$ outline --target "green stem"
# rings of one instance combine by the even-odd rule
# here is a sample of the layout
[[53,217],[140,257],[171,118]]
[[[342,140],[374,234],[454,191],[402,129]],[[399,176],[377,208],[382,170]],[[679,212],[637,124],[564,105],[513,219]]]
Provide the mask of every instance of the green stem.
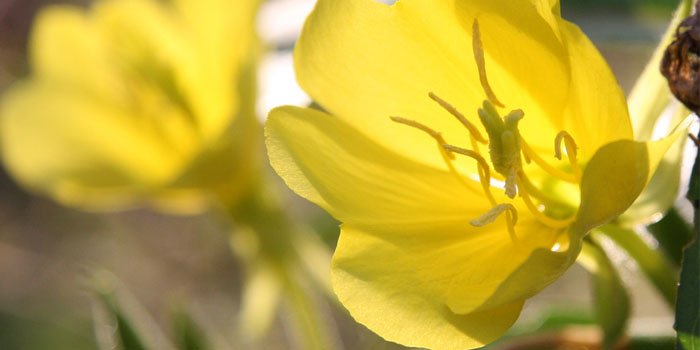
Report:
[[254,240],[253,244],[238,247],[234,241],[232,248],[234,252],[247,266],[249,274],[254,273],[262,266],[267,266],[273,272],[277,287],[282,289],[281,294],[285,304],[288,308],[303,342],[302,349],[319,350],[334,349],[333,343],[325,330],[328,329],[321,320],[322,313],[319,305],[322,301],[310,287],[319,287],[324,291],[330,291],[327,275],[320,278],[308,261],[310,256],[320,256],[322,261],[317,262],[316,265],[329,266],[330,261],[324,257],[329,255],[326,249],[320,245],[313,245],[313,237],[304,237],[307,233],[290,220],[277,198],[267,190],[270,186],[256,186],[246,197],[227,207],[228,212],[239,232],[234,234],[249,232],[247,241]]
[[287,278],[285,285],[287,290],[287,301],[289,304],[290,311],[301,334],[305,341],[305,345],[304,349],[317,350],[324,350],[333,348],[331,340],[324,331],[327,327],[322,320],[319,313],[314,304],[314,301],[309,296],[309,291],[305,290],[299,283],[298,279],[295,278],[293,273],[284,274]]
[[677,349],[682,350],[695,350],[700,349],[700,240],[698,235],[700,231],[700,148],[696,152],[695,163],[692,170],[687,197],[694,207],[694,236],[690,244],[684,249],[681,270],[680,282],[678,288],[678,300],[676,311],[674,328],[677,332]]
[[603,331],[603,349],[613,349],[624,332],[630,311],[629,297],[617,272],[603,249],[599,246],[594,237],[589,236],[584,242],[581,253],[576,261],[589,271],[593,277],[596,319]]

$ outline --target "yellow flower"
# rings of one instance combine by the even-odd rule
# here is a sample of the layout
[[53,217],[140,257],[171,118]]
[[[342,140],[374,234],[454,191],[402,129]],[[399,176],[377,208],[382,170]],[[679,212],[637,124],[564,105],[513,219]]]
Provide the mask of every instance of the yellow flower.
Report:
[[212,191],[226,197],[236,196],[255,175],[252,161],[257,128],[253,112],[255,55],[257,43],[252,23],[258,0],[174,0],[168,3],[139,0],[108,0],[95,3],[89,12],[71,6],[53,6],[42,10],[35,23],[30,43],[31,75],[11,88],[3,98],[0,113],[3,159],[11,174],[22,184],[31,190],[47,194],[64,204],[91,209],[111,209],[146,203],[168,210],[190,211],[199,209]]
[[320,0],[307,21],[294,53],[298,83],[328,112],[287,106],[271,111],[266,127],[266,141],[272,166],[294,191],[325,209],[343,223],[332,266],[332,281],[335,292],[355,319],[386,339],[410,346],[438,349],[462,349],[483,346],[503,334],[517,318],[525,301],[555,280],[575,261],[587,231],[620,215],[641,192],[666,149],[682,130],[658,142],[635,142],[623,95],[601,55],[575,25],[561,19],[556,0],[440,1],[403,0],[389,6],[370,0]]

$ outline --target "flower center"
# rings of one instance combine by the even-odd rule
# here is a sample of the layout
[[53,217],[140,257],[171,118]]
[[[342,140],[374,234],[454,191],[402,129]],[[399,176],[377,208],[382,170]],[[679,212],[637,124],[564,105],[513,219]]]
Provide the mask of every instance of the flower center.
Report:
[[[505,180],[505,195],[513,200],[518,194],[527,208],[540,223],[555,229],[564,229],[573,222],[575,216],[571,215],[563,219],[553,217],[547,212],[554,212],[563,204],[534,185],[523,170],[522,158],[528,163],[533,162],[550,175],[562,181],[576,184],[580,183],[582,173],[577,160],[577,147],[573,137],[565,131],[559,132],[554,141],[555,157],[562,160],[562,142],[572,169],[571,173],[565,172],[551,165],[540,157],[521,136],[517,125],[526,113],[519,109],[513,110],[502,118],[495,106],[505,107],[496,97],[488,82],[478,23],[475,19],[473,27],[473,47],[475,59],[479,70],[480,82],[487,98],[478,110],[478,116],[488,135],[488,139],[484,138],[476,127],[454,107],[433,93],[429,92],[428,96],[455,117],[468,130],[470,137],[471,149],[459,147],[447,143],[440,133],[416,121],[394,116],[390,120],[421,130],[435,139],[442,157],[450,172],[462,183],[469,186],[464,178],[456,169],[453,163],[456,153],[476,160],[479,180],[483,191],[493,208],[480,217],[469,221],[472,226],[483,226],[491,223],[503,213],[506,217],[507,230],[514,243],[517,239],[515,228],[518,216],[518,212],[512,203],[498,203],[492,193],[491,179]],[[479,147],[480,143],[489,146],[490,165],[482,155]],[[535,203],[533,197],[540,203]]]

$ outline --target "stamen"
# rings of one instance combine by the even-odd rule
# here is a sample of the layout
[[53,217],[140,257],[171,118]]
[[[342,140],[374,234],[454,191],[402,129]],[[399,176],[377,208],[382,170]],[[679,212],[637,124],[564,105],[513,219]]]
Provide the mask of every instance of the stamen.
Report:
[[517,210],[510,204],[497,204],[490,190],[490,169],[487,162],[479,153],[447,144],[440,133],[418,122],[400,117],[393,116],[389,118],[395,122],[410,126],[418,129],[427,133],[439,143],[439,147],[441,154],[451,173],[464,185],[471,190],[475,190],[459,175],[451,161],[454,157],[453,152],[468,156],[477,160],[479,176],[483,189],[489,200],[494,207],[480,218],[470,221],[473,226],[482,226],[494,221],[502,212],[507,210],[506,215],[507,230],[512,241],[516,243],[517,239],[514,228],[517,219]]
[[517,211],[513,205],[509,203],[502,203],[496,205],[486,213],[479,218],[470,221],[471,226],[481,227],[491,223],[496,220],[501,213],[506,212],[507,229],[510,237],[513,242],[517,241],[517,238],[515,234],[514,227],[517,222]]
[[513,205],[509,203],[502,203],[496,205],[486,213],[479,218],[470,221],[470,224],[477,227],[481,227],[491,223],[496,220],[498,216],[506,210],[510,211],[513,216],[513,224],[517,223],[517,211]]
[[478,168],[480,181],[483,189],[488,198],[492,205],[496,205],[496,201],[491,192],[490,183],[490,178],[491,178],[489,165],[486,161],[481,155],[474,151],[462,148],[447,144],[440,145],[445,149],[449,151],[467,156],[472,158],[476,160],[478,164]]
[[526,188],[523,183],[522,175],[518,176],[518,181],[519,193],[524,202],[529,210],[535,217],[539,221],[548,226],[554,228],[563,228],[568,227],[574,220],[574,216],[569,219],[563,220],[554,219],[540,212],[538,208],[534,205],[528,192]]
[[[439,146],[446,143],[446,142],[440,133],[418,122],[400,117],[395,116],[391,116],[390,119],[395,122],[413,127],[423,131],[427,133],[437,141]],[[448,155],[449,159],[454,160],[455,156],[449,152]]]
[[523,186],[526,191],[533,197],[537,199],[541,202],[547,205],[554,205],[559,206],[563,205],[549,194],[539,189],[527,176],[525,172],[521,172],[517,175],[519,175],[522,182],[519,186]]
[[565,131],[561,131],[556,135],[555,142],[555,158],[562,160],[561,144],[563,139],[566,148],[567,156],[571,165],[575,177],[579,182],[582,176],[582,173],[577,161],[577,146],[572,136]]
[[457,118],[468,130],[472,138],[479,142],[483,144],[487,144],[488,142],[480,133],[478,129],[471,123],[454,107],[442,99],[432,92],[429,92],[429,97],[439,104],[451,114]]
[[473,41],[472,39],[474,57],[478,68],[480,81],[483,89],[486,94],[489,101],[495,105],[501,107],[505,106],[498,100],[490,86],[487,77],[486,73],[483,46],[480,36],[479,24],[477,19],[475,19],[473,25]]
[[523,154],[528,157],[543,169],[554,176],[564,181],[572,183],[577,183],[579,182],[575,176],[571,174],[565,172],[559,169],[555,168],[545,161],[535,152],[531,148],[525,141],[525,140],[521,138],[521,143]]
[[389,118],[395,122],[413,127],[425,132],[435,139],[438,145],[438,149],[442,157],[450,172],[459,182],[470,190],[475,192],[479,191],[473,187],[471,182],[465,181],[455,168],[451,161],[455,159],[455,155],[441,146],[446,143],[446,142],[440,133],[418,122],[400,117],[393,116]]

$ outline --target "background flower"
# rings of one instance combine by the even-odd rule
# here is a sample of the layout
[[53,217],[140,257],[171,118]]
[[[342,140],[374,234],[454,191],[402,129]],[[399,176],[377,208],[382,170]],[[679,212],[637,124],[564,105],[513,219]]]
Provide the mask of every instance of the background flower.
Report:
[[198,210],[212,193],[227,199],[236,196],[249,185],[257,170],[255,162],[256,138],[254,113],[255,66],[259,51],[252,24],[258,1],[180,1],[164,4],[153,1],[110,0],[96,3],[89,12],[70,6],[55,6],[44,9],[37,18],[30,44],[31,76],[5,93],[0,111],[3,161],[17,180],[31,190],[48,194],[62,203],[89,209],[113,209],[147,202],[162,209],[181,211]]

